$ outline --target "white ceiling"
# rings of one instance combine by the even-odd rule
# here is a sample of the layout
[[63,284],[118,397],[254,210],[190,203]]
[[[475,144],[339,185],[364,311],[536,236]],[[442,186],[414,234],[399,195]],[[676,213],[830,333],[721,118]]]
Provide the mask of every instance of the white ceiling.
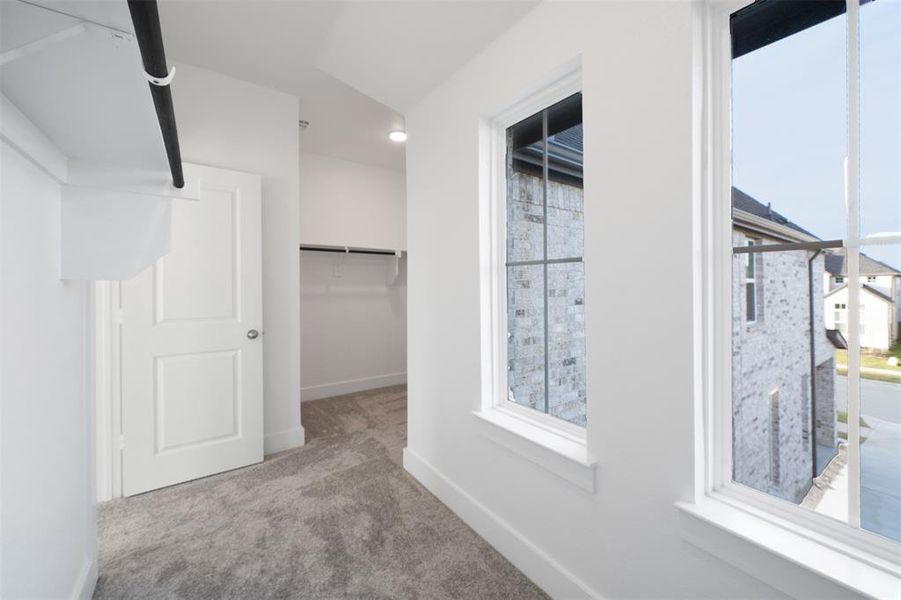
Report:
[[402,170],[404,164],[403,146],[387,141],[387,132],[403,125],[402,114],[538,3],[531,1],[372,1],[368,2],[243,0],[234,2],[164,0],[159,4],[163,33],[169,60],[186,62],[298,96],[301,104],[300,118],[312,123],[301,135],[301,150]]
[[[69,157],[91,161],[125,164],[166,172],[166,157],[158,124],[136,44],[101,28],[91,28],[32,53],[23,55],[0,67],[0,90]],[[0,50],[7,51],[77,25],[85,18],[122,30],[133,31],[126,3],[83,2],[75,3],[41,1],[43,5],[77,14],[78,18],[66,16],[21,2],[2,0],[0,4]]]
[[481,0],[477,1],[368,2],[348,3],[335,20],[316,61],[317,66],[379,101],[400,111],[408,110],[427,94],[535,6],[538,2]]

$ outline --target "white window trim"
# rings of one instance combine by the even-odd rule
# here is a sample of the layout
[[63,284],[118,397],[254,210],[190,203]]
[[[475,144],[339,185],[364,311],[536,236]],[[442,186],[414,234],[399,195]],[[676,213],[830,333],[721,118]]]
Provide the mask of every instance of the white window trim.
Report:
[[[702,146],[697,163],[700,174],[698,222],[700,259],[698,263],[696,309],[701,321],[695,335],[695,355],[698,359],[695,417],[700,434],[696,444],[694,501],[675,504],[682,512],[732,534],[848,588],[877,597],[898,594],[901,569],[898,544],[859,528],[859,488],[851,503],[857,517],[850,526],[732,481],[731,448],[731,395],[732,227],[731,208],[721,201],[731,196],[731,103],[731,54],[729,16],[753,0],[706,0],[697,13],[702,38],[695,41],[703,77],[697,78],[699,134]],[[844,247],[857,249],[867,244],[900,242],[901,235],[858,237],[857,164],[848,167],[849,235]],[[849,102],[849,121],[855,124],[849,136],[849,156],[857,156],[857,98]],[[857,330],[849,341],[849,377],[859,374],[859,343]],[[859,411],[858,389],[849,386],[849,423],[858,423]],[[849,319],[858,320],[859,286],[849,286]],[[859,426],[849,427],[849,464],[859,459],[859,446],[852,451],[850,445],[859,443]],[[859,281],[859,254],[849,253],[847,281]],[[730,562],[751,573],[755,569],[747,557],[736,555]],[[859,5],[857,0],[848,0],[848,20],[855,23]],[[852,61],[857,59],[856,30],[848,34]],[[683,527],[683,534],[687,540],[704,548],[706,543]],[[711,545],[707,550],[719,555],[723,546]],[[847,76],[856,82],[856,65]],[[845,568],[833,569],[837,556]],[[852,479],[859,482],[859,473],[853,473]]]
[[484,121],[482,147],[485,158],[482,166],[489,175],[482,188],[482,323],[483,335],[482,392],[480,406],[473,414],[478,420],[482,433],[512,450],[588,491],[594,491],[594,471],[596,463],[589,454],[587,429],[547,414],[518,405],[507,398],[507,364],[506,241],[506,134],[507,128],[582,90],[581,68],[570,66],[538,92],[520,101],[507,110]]

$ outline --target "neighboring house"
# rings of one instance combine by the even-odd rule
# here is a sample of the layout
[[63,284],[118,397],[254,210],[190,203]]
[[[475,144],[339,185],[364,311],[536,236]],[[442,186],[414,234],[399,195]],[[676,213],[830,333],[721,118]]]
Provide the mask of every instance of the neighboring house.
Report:
[[[864,348],[876,350],[887,350],[896,342],[901,334],[901,271],[861,254],[860,267],[860,281],[861,285],[860,304],[860,345]],[[824,301],[824,311],[826,326],[831,329],[837,329],[846,335],[848,298],[847,277],[847,262],[842,254],[831,254],[826,257],[824,280],[827,291]]]
[[[789,251],[733,254],[733,477],[735,481],[797,503],[803,499],[835,447],[835,348],[823,324],[824,277],[826,254],[818,251]],[[818,241],[817,237],[738,189],[733,188],[733,246],[740,247],[752,245]]]

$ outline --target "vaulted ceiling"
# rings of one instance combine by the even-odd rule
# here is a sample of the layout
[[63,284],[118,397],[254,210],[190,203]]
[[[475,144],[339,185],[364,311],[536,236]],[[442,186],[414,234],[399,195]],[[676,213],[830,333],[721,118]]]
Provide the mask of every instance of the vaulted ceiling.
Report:
[[[538,3],[533,1],[502,0],[456,1],[410,1],[204,0],[159,0],[163,35],[169,62],[185,62],[300,97],[300,118],[311,124],[299,134],[302,150],[390,168],[404,168],[404,145],[389,142],[387,132],[404,126],[403,114]],[[23,0],[1,0],[0,45],[6,51],[64,29],[84,20],[127,32],[133,31],[125,0]],[[33,89],[37,94],[48,89],[44,69],[31,68],[31,58],[17,60],[2,69],[2,87],[14,102],[38,112],[45,103],[25,93]],[[99,80],[65,95],[82,93],[81,102],[115,101],[117,106],[149,104],[144,83],[136,70],[138,98],[125,103],[113,93],[116,80],[104,77],[103,69],[112,67],[94,64]],[[79,122],[67,114],[44,123],[56,136],[71,154],[77,155]],[[64,83],[87,69],[66,64],[85,60],[78,44],[97,42],[92,36],[62,43],[74,49],[55,53],[62,71],[73,77],[57,77]],[[116,142],[131,121],[111,129],[102,146],[119,159],[124,151]],[[133,120],[146,130],[148,153],[159,154],[155,120]],[[137,160],[142,157],[133,147],[127,149]],[[28,115],[40,121],[41,114]],[[97,89],[105,90],[97,100]]]
[[162,0],[160,10],[164,37],[171,60],[186,62],[298,96],[301,104],[300,118],[310,122],[310,127],[301,134],[301,149],[396,169],[404,166],[403,146],[387,142],[386,132],[403,125],[403,114],[538,3],[529,1],[382,1],[360,2],[326,1],[243,1],[235,2]]

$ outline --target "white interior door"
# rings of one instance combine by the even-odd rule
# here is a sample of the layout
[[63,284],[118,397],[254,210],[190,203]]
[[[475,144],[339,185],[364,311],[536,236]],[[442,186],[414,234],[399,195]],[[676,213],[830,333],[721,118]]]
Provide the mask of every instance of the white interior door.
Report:
[[262,312],[261,271],[261,183],[257,175],[185,164],[186,176],[200,179],[200,200],[173,202],[171,252],[134,279],[121,284],[122,330],[123,493],[127,496],[258,462],[263,458]]

